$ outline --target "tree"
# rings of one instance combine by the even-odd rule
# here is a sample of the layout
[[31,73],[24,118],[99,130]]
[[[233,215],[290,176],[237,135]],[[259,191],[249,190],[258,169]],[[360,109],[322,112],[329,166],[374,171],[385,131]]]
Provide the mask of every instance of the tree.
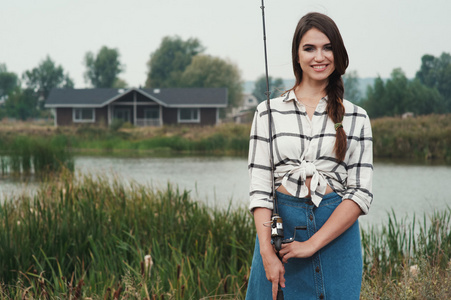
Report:
[[[124,66],[119,62],[120,55],[118,49],[111,49],[105,46],[103,46],[99,51],[96,56],[91,52],[87,52],[85,56],[85,63],[87,70],[84,75],[85,75],[85,80],[93,86],[97,88],[109,88],[116,87],[121,82],[118,76],[124,70]],[[120,85],[123,87],[124,83]]]
[[[52,88],[73,88],[74,84],[72,80],[68,74],[64,74],[64,70],[61,65],[57,66],[53,60],[48,56],[37,66],[30,71],[24,71],[23,78],[27,87],[37,93],[39,100],[46,100]],[[43,101],[40,101],[40,108],[43,109]]]
[[127,87],[128,85],[128,83],[124,80],[120,78],[118,78],[114,83],[112,87],[112,88],[119,89],[123,89]]
[[367,111],[370,117],[380,117],[385,116],[387,112],[386,108],[389,104],[383,103],[388,99],[385,95],[385,85],[383,81],[379,75],[375,80],[373,86],[369,85],[367,91],[366,97],[362,101],[362,105]]
[[418,79],[415,79],[409,83],[408,96],[411,99],[409,103],[411,109],[410,111],[415,113],[416,115],[436,113],[442,113],[447,112],[446,104],[442,96],[436,88],[431,88],[421,83]]
[[19,81],[18,77],[15,73],[9,72],[8,73],[7,68],[5,64],[0,64],[0,99],[2,99],[8,96],[8,94],[12,92],[18,85],[19,87]]
[[191,63],[182,74],[181,79],[180,86],[185,87],[226,87],[228,90],[228,107],[234,107],[238,106],[242,99],[242,91],[243,93],[242,81],[239,69],[236,65],[223,59],[206,55],[198,55],[193,58]]
[[368,86],[366,98],[362,100],[362,105],[367,111],[370,117],[375,118],[385,116],[393,116],[400,115],[406,112],[412,112],[418,115],[443,112],[443,98],[439,93],[437,89],[428,87],[420,82],[418,79],[413,80],[409,80],[401,69],[394,69],[391,74],[391,77],[385,82],[379,77],[376,79],[373,87]]
[[408,80],[404,73],[400,68],[395,68],[391,74],[391,78],[387,81],[385,86],[386,90],[387,103],[388,107],[387,108],[391,115],[400,115],[406,112],[411,111],[411,106],[410,109],[408,103],[411,99],[408,98]]
[[[266,75],[262,75],[256,80],[252,94],[253,95],[257,98],[259,102],[261,102],[267,99],[266,90],[267,92]],[[280,78],[275,78],[275,80],[272,76],[268,76],[268,81],[270,94],[271,99],[280,95],[284,92],[286,88],[285,88],[283,80]]]
[[451,112],[451,55],[448,53],[442,53],[440,57],[437,58],[431,55],[425,55],[421,58],[422,62],[420,69],[416,74],[416,78],[423,84],[430,88],[437,88],[438,92],[443,96],[445,105],[446,112]]
[[26,120],[29,118],[36,117],[40,114],[37,109],[38,99],[35,92],[31,89],[27,89],[23,90],[19,87],[16,87],[9,95],[5,102],[5,114],[10,117],[15,118],[22,120]]
[[343,76],[344,88],[345,92],[344,93],[344,98],[351,101],[355,103],[357,103],[361,100],[361,96],[359,88],[359,79],[357,71],[353,70],[348,72]]
[[145,85],[147,87],[161,88],[180,87],[181,81],[181,77],[186,68],[191,64],[193,57],[203,52],[204,48],[198,39],[190,39],[183,41],[179,36],[172,37],[166,36],[163,39],[158,49],[152,53],[148,62],[148,73]]

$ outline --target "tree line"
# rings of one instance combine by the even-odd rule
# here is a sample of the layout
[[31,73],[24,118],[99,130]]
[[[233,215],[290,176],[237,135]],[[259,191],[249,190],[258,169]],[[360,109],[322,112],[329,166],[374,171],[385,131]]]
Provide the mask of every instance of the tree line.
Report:
[[357,73],[352,73],[344,78],[345,88],[345,96],[349,95],[347,91],[351,91],[351,95],[348,99],[354,100],[367,110],[370,117],[375,118],[387,116],[399,116],[405,113],[412,113],[415,115],[442,114],[451,113],[451,54],[443,52],[439,57],[427,54],[421,58],[421,65],[414,78],[410,79],[406,77],[404,71],[400,68],[393,69],[390,78],[384,80],[380,76],[375,79],[373,85],[369,85],[366,90],[366,95],[361,98],[355,86],[356,84]]
[[[361,105],[372,118],[401,115],[409,111],[417,115],[451,112],[451,54],[443,53],[438,57],[427,54],[421,58],[421,66],[414,79],[408,79],[402,69],[394,69],[389,79],[376,78],[373,84],[367,87],[365,95],[360,94],[358,72],[349,70],[344,76],[345,98]],[[231,61],[205,54],[205,48],[199,40],[195,38],[184,40],[177,36],[165,36],[155,51],[151,53],[147,65],[147,75],[144,87],[151,88],[200,87],[228,87],[228,108],[240,106],[243,96],[243,81],[238,66]],[[42,107],[52,88],[73,88],[74,84],[68,73],[48,56],[34,68],[26,71],[20,77],[16,74],[8,71],[6,64],[0,64],[0,119],[6,116],[24,120],[37,117],[49,117],[49,112]],[[121,63],[119,50],[103,46],[97,53],[87,52],[83,60],[86,68],[84,75],[85,82],[95,88],[128,88],[127,82],[118,76],[125,70],[125,65]],[[252,93],[260,102],[266,99],[266,77],[263,75],[256,79]],[[279,95],[288,89],[281,78],[273,78],[271,75],[268,79],[270,93],[272,97]]]

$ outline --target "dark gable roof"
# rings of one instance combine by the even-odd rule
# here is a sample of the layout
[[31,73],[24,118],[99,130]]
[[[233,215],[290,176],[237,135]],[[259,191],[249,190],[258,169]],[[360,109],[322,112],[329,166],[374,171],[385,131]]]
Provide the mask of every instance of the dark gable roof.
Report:
[[148,95],[158,99],[164,103],[169,107],[198,106],[227,106],[227,88],[167,88],[165,89],[139,89]]
[[102,107],[107,100],[115,97],[119,95],[118,89],[102,88],[97,88],[93,89],[52,89],[46,101],[46,106],[53,106],[51,107],[64,106],[68,107],[71,106],[81,106]]
[[45,106],[50,108],[61,107],[102,107],[111,103],[120,98],[124,95],[134,91],[138,92],[152,100],[166,107],[227,107],[227,88],[176,88],[154,89],[136,89],[138,88],[124,89],[95,88],[93,89],[52,89],[52,90],[46,102]]

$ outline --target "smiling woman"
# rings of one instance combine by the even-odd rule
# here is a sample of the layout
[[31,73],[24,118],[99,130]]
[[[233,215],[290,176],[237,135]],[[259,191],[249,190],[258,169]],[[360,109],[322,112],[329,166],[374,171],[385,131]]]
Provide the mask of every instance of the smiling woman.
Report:
[[[369,118],[363,109],[343,99],[344,89],[342,77],[348,65],[348,55],[337,27],[332,19],[320,13],[310,13],[301,18],[295,30],[292,45],[292,61],[296,82],[293,88],[280,97],[260,104],[257,108],[252,125],[249,152],[250,193],[250,209],[253,213],[257,234],[251,272],[246,299],[279,299],[280,286],[288,299],[323,299],[333,297],[337,299],[359,299],[362,274],[362,258],[358,219],[360,215],[367,214],[372,201],[372,136]],[[286,237],[294,237],[294,228],[307,228],[294,239],[283,240],[283,245],[275,243],[274,235],[279,236],[278,230],[281,224]],[[277,235],[272,231],[277,217]]]

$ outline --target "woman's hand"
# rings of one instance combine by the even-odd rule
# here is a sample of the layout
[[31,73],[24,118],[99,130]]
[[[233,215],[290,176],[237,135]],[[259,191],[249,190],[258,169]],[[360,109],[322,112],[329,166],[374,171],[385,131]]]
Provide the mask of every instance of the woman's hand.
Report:
[[295,241],[287,244],[283,244],[282,248],[279,252],[283,262],[286,263],[288,259],[295,257],[300,258],[305,258],[310,257],[322,248],[339,236],[351,226],[358,218],[361,213],[360,207],[353,201],[345,198],[338,206],[323,226],[309,239],[304,242],[299,242]]
[[287,263],[288,259],[293,258],[307,258],[313,256],[316,252],[317,250],[310,241],[303,242],[293,241],[293,242],[285,244],[282,245],[282,249],[279,252],[279,254],[282,258],[283,263]]
[[279,283],[282,288],[286,287],[285,286],[285,280],[284,275],[285,271],[284,267],[282,263],[275,252],[264,254],[262,252],[262,258],[265,271],[267,279],[272,283],[272,295],[274,300],[276,300]]

